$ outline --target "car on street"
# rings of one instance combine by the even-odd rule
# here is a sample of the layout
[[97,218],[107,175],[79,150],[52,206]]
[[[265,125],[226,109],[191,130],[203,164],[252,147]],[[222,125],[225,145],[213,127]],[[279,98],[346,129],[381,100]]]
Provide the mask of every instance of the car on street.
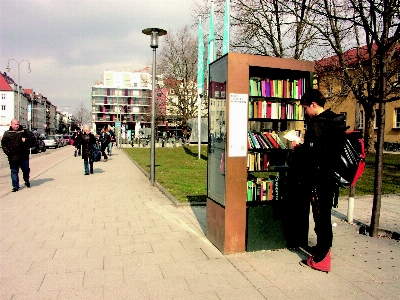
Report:
[[44,141],[46,148],[59,148],[60,146],[60,141],[58,137],[54,135],[49,135],[45,137],[43,141]]
[[65,140],[66,145],[71,145],[72,137],[71,135],[63,135],[63,139]]

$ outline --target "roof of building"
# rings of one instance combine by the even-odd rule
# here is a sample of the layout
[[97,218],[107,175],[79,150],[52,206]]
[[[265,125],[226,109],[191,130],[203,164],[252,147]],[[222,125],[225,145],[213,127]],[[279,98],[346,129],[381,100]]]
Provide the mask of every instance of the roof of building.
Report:
[[[376,53],[378,48],[375,43],[370,45],[372,46],[369,50],[367,45],[361,46],[363,47],[355,48],[351,49],[343,53],[343,58],[345,62],[346,66],[350,67],[361,61],[369,61],[371,52],[373,57]],[[324,58],[315,62],[315,71],[334,70],[340,68],[339,58],[338,54],[330,57]],[[400,45],[396,45],[396,52],[400,52]]]
[[14,90],[11,86],[10,84],[12,84],[15,82],[10,78],[8,77],[6,73],[4,73],[4,74],[0,72],[0,90],[3,91],[12,91]]

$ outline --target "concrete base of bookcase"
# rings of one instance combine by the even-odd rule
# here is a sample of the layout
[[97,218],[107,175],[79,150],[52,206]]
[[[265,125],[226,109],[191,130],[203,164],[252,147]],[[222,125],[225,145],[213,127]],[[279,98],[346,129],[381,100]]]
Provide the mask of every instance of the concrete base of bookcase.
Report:
[[229,254],[245,252],[245,228],[246,218],[245,207],[236,209],[232,208],[228,209],[212,200],[207,197],[206,212],[206,237],[224,254]]
[[247,221],[246,244],[246,251],[273,250],[286,248],[286,240],[284,231],[282,211],[277,202],[272,202],[261,206],[249,206],[247,209]]
[[287,248],[304,247],[308,246],[309,216],[309,205],[300,205],[288,200],[272,201],[260,206],[247,206],[246,251],[273,250]]

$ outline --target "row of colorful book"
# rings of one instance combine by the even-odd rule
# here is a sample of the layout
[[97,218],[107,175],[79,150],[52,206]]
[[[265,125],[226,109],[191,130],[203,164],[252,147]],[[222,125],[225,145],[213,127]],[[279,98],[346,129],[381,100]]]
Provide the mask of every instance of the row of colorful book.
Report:
[[267,101],[263,100],[252,99],[249,101],[248,118],[256,118],[279,119],[300,120],[304,120],[304,111],[303,106],[298,103],[276,102]]
[[279,175],[271,175],[270,178],[266,178],[264,179],[258,178],[254,181],[250,180],[247,183],[247,202],[257,202],[266,201],[279,200]]
[[252,153],[248,153],[248,157],[247,166],[248,171],[267,171],[269,167],[270,163],[267,153],[254,152]]
[[248,149],[285,149],[287,148],[277,133],[273,132],[251,132],[249,129],[248,134]]
[[301,99],[302,95],[304,94],[306,89],[309,84],[306,78],[292,79],[272,79],[266,78],[264,79],[256,77],[250,77],[250,96],[275,97],[280,98],[284,98]]

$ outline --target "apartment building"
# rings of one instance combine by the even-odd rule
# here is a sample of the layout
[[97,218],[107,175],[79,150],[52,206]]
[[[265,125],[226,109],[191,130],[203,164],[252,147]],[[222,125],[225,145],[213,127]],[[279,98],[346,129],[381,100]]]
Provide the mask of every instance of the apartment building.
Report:
[[6,73],[0,73],[0,136],[3,136],[4,131],[8,130],[12,119],[16,118],[19,120],[20,124],[26,128],[37,131],[41,133],[55,134],[55,107],[47,98],[40,94],[35,93],[32,89],[25,89],[20,86]]
[[134,130],[136,122],[140,122],[141,126],[145,126],[150,127],[151,117],[150,115],[151,111],[152,87],[151,76],[149,73],[135,72],[126,72],[104,71],[102,79],[93,86],[91,98],[92,104],[93,132],[99,132],[104,127],[122,127],[126,130]]

